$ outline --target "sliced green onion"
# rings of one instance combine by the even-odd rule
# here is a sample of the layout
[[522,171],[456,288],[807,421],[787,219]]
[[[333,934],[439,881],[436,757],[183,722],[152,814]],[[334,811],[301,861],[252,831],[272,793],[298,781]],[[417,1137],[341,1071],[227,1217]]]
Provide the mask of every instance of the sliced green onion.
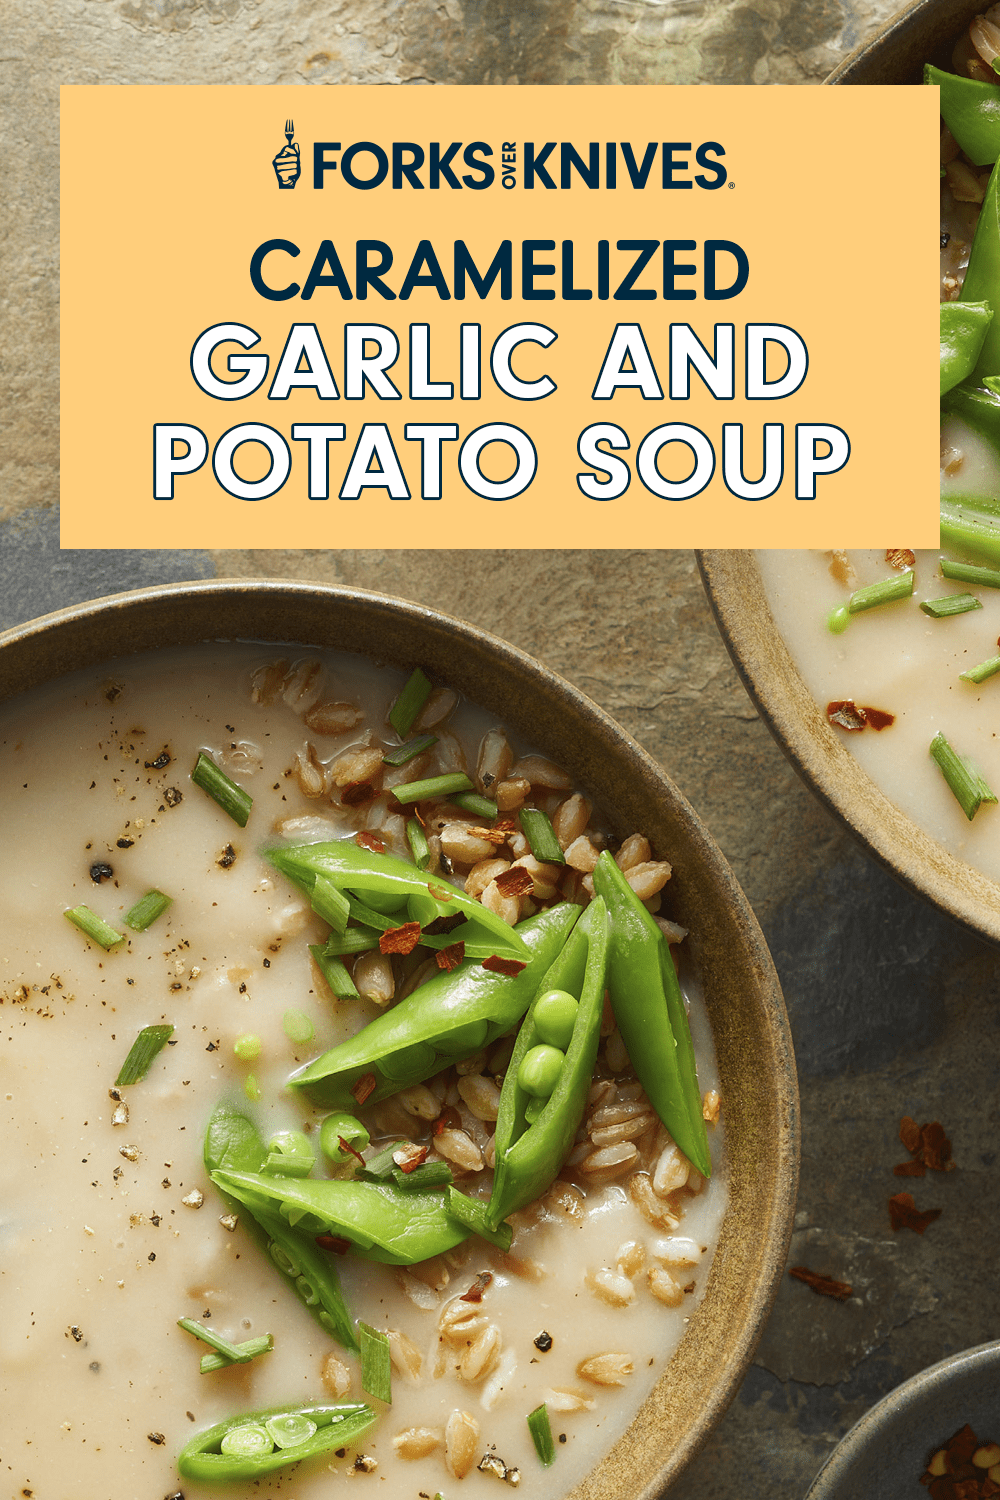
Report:
[[247,1424],[230,1430],[221,1438],[220,1451],[230,1457],[241,1459],[253,1459],[263,1457],[273,1452],[275,1443],[264,1427],[257,1424]]
[[960,614],[983,607],[981,601],[971,594],[964,593],[943,597],[939,599],[922,601],[919,606],[921,611],[932,618],[938,619]]
[[977,684],[986,680],[1000,672],[1000,655],[981,663],[960,674],[960,679]]
[[364,1171],[374,1178],[384,1179],[390,1176],[395,1166],[393,1159],[393,1153],[410,1142],[398,1140],[381,1149],[372,1157],[365,1161]]
[[287,1449],[296,1447],[308,1441],[317,1432],[317,1424],[303,1414],[293,1412],[270,1418],[263,1425],[278,1448]]
[[66,910],[64,915],[88,937],[107,951],[125,940],[125,936],[114,929],[85,905],[81,904],[75,908]]
[[968,820],[972,820],[979,808],[985,803],[996,804],[997,798],[973,762],[967,757],[960,756],[950,745],[943,734],[939,732],[931,742],[930,753],[941,771],[950,789],[960,804]]
[[401,766],[437,743],[437,735],[424,735],[410,740],[390,751],[383,753],[383,763],[390,766]]
[[148,892],[129,910],[124,919],[127,926],[136,931],[145,931],[163,914],[172,903],[172,899],[155,888]]
[[512,1233],[510,1225],[505,1221],[500,1224],[495,1232],[490,1229],[486,1220],[486,1201],[470,1197],[452,1186],[446,1189],[448,1200],[447,1206],[449,1214],[481,1237],[504,1251],[510,1248]]
[[[239,1362],[246,1362],[273,1350],[273,1336],[268,1334],[241,1343],[235,1346],[247,1358]],[[234,1362],[217,1351],[202,1356],[200,1363],[200,1372],[203,1374],[230,1367]]]
[[321,945],[310,945],[308,949],[335,999],[345,999],[358,998],[359,993],[345,966],[336,958],[327,954]]
[[244,1081],[243,1087],[245,1095],[252,1102],[259,1102],[261,1098],[261,1089],[254,1073],[248,1073]]
[[251,795],[232,781],[205,753],[200,753],[190,779],[211,797],[241,828],[246,826],[253,801]]
[[393,794],[400,803],[409,803],[439,797],[446,797],[455,793],[471,791],[474,785],[469,777],[462,773],[452,773],[437,777],[416,781],[391,788]]
[[179,1319],[177,1325],[214,1349],[230,1363],[248,1363],[254,1356],[244,1350],[242,1346],[234,1344],[197,1321],[187,1318]]
[[431,694],[432,685],[421,669],[417,668],[413,672],[389,711],[389,722],[401,739],[405,739]]
[[554,831],[553,825],[545,813],[536,809],[522,808],[519,815],[522,829],[529,842],[533,856],[541,862],[565,864],[565,858]]
[[455,805],[484,819],[496,819],[499,811],[495,803],[475,793],[461,793],[452,797]]
[[546,1405],[544,1403],[528,1414],[527,1423],[538,1457],[543,1465],[548,1466],[555,1462],[556,1452]]
[[374,929],[379,933],[387,931],[400,924],[395,915],[390,916],[369,905],[353,894],[348,893],[350,908],[350,917],[364,927]]
[[319,875],[315,880],[311,893],[311,908],[338,933],[343,933],[346,928],[350,912],[350,907],[348,899],[327,876]]
[[990,588],[1000,588],[1000,571],[972,564],[957,562],[942,558],[940,565],[942,575],[947,579]]
[[148,1071],[154,1059],[166,1044],[174,1030],[173,1025],[150,1025],[142,1029],[137,1036],[115,1081],[115,1086],[131,1085],[142,1080]]
[[857,590],[851,595],[847,605],[848,611],[852,615],[912,596],[915,582],[915,574],[910,569],[889,579],[885,579]]
[[366,927],[350,927],[342,934],[331,932],[323,948],[325,955],[332,958],[359,953],[379,947],[379,932]]
[[289,1009],[283,1014],[282,1025],[285,1035],[294,1043],[304,1044],[312,1041],[315,1035],[315,1028],[311,1019],[307,1014],[299,1010]]
[[358,1329],[361,1363],[361,1379],[362,1389],[374,1398],[391,1404],[391,1368],[389,1342],[386,1334],[376,1330],[364,1322],[358,1322]]
[[260,1054],[262,1050],[261,1038],[257,1035],[248,1033],[239,1036],[233,1046],[234,1055],[241,1061],[247,1062],[255,1060]]
[[407,821],[406,830],[407,838],[414,861],[417,867],[423,870],[427,869],[430,859],[429,845],[422,826],[417,819],[411,819]]
[[422,1190],[451,1185],[454,1180],[452,1171],[445,1161],[424,1162],[408,1173],[394,1166],[391,1175],[399,1187],[408,1190]]

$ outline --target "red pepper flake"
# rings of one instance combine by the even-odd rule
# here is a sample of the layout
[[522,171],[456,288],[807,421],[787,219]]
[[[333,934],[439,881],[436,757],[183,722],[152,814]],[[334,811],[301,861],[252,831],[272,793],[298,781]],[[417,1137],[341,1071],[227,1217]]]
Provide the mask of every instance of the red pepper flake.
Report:
[[439,968],[447,972],[451,972],[463,962],[465,955],[465,946],[464,941],[459,941],[437,951],[436,962]]
[[342,1136],[338,1134],[338,1141],[341,1149],[354,1157],[364,1168],[365,1160],[362,1154],[355,1148]]
[[489,1287],[493,1279],[493,1273],[489,1271],[481,1271],[477,1276],[475,1281],[466,1293],[459,1298],[464,1302],[475,1303],[481,1302],[484,1293]]
[[321,1248],[339,1254],[346,1254],[351,1247],[351,1243],[348,1239],[328,1234],[315,1235],[315,1243]]
[[833,700],[827,704],[826,713],[829,723],[851,732],[859,732],[869,727],[879,732],[895,723],[895,716],[890,712],[869,706],[858,706],[851,700]]
[[488,971],[500,973],[513,978],[527,966],[525,962],[510,959],[506,959],[494,954],[482,961],[482,967]]
[[900,1123],[899,1132],[899,1139],[909,1153],[915,1154],[919,1151],[922,1144],[920,1128],[912,1118],[904,1116]]
[[532,892],[534,884],[533,878],[528,870],[522,867],[512,867],[500,873],[495,879],[498,890],[506,897],[519,898]]
[[341,793],[341,804],[345,806],[359,806],[372,800],[377,794],[374,786],[368,781],[357,781],[344,786]]
[[885,562],[899,571],[914,567],[916,560],[914,552],[909,549],[885,549]]
[[834,1279],[824,1274],[814,1272],[802,1266],[790,1268],[789,1274],[809,1286],[816,1293],[842,1301],[848,1300],[854,1293],[851,1285]]
[[429,1153],[429,1146],[418,1146],[414,1143],[406,1143],[392,1153],[392,1160],[403,1173],[408,1174],[424,1163]]
[[419,922],[410,922],[381,933],[379,940],[379,951],[384,955],[396,953],[403,955],[409,955],[420,941],[421,927]]
[[453,899],[455,893],[454,889],[443,887],[429,883],[427,886],[428,893],[434,900],[444,904],[450,903]]
[[458,1128],[461,1123],[461,1118],[454,1106],[446,1106],[442,1112],[435,1121],[433,1127],[433,1135],[438,1136],[446,1129]]
[[942,1209],[933,1209],[922,1211],[916,1209],[913,1195],[909,1193],[899,1193],[889,1198],[888,1203],[891,1226],[894,1231],[904,1228],[909,1228],[922,1235],[930,1223],[934,1222],[941,1215]]
[[379,854],[385,853],[385,844],[381,837],[369,831],[361,830],[356,833],[355,841],[358,846]]
[[365,1073],[358,1078],[350,1090],[358,1105],[362,1106],[376,1089],[376,1079],[374,1073]]
[[894,1174],[902,1176],[923,1176],[926,1168],[938,1171],[953,1171],[956,1165],[952,1159],[952,1146],[940,1122],[934,1121],[920,1127],[909,1117],[904,1117],[900,1124],[899,1139],[915,1160],[894,1167]]

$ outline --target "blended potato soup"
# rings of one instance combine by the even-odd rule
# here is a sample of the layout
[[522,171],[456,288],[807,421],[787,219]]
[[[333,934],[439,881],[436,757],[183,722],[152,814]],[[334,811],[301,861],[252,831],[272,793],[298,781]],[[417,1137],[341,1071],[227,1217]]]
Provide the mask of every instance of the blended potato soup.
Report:
[[[912,566],[914,581],[912,596],[855,615],[842,633],[830,632],[829,614],[845,604],[852,591],[894,576],[884,549],[831,554],[817,551],[760,551],[756,555],[772,615],[802,677],[822,709],[845,700],[892,715],[893,723],[881,729],[850,730],[833,720],[831,728],[891,801],[953,854],[1000,881],[1000,810],[985,801],[970,821],[928,750],[936,735],[943,734],[958,755],[971,758],[992,790],[1000,791],[1000,738],[998,734],[1000,675],[974,683],[959,675],[997,656],[1000,645],[1000,590],[942,577],[940,552],[916,552]],[[921,611],[920,603],[968,593],[978,604],[950,617],[934,618]]]
[[[446,1007],[455,984],[504,999],[524,979],[533,922],[588,923],[588,967],[600,949],[601,894],[626,883],[632,896],[608,895],[608,981],[614,997],[616,900],[628,899],[682,955],[684,934],[658,911],[670,870],[637,830],[619,846],[558,767],[512,744],[491,718],[437,685],[396,733],[386,720],[404,688],[404,674],[349,656],[243,644],[180,649],[116,660],[40,687],[0,709],[3,828],[2,1099],[6,1141],[0,1202],[0,1460],[5,1494],[37,1500],[207,1500],[217,1485],[178,1468],[178,1456],[199,1433],[231,1419],[316,1406],[370,1406],[374,1420],[356,1438],[294,1463],[312,1420],[239,1422],[229,1493],[313,1500],[340,1486],[407,1499],[498,1494],[500,1484],[552,1500],[578,1483],[628,1426],[676,1347],[703,1292],[725,1205],[717,1071],[696,981],[680,965],[697,1061],[697,1122],[717,1169],[703,1177],[659,1120],[599,983],[589,1054],[579,1051],[588,991],[566,982],[572,1039],[515,1052],[521,1019],[462,1027],[436,1054],[422,1041],[349,1071],[336,1061],[433,992]],[[510,1161],[548,1131],[583,1055],[588,1069],[563,1152],[527,1202],[493,1187],[505,1119],[515,1132]],[[275,849],[295,850],[302,867],[341,849],[376,871],[403,860],[421,891],[406,907],[313,874],[296,883],[276,867]],[[349,1345],[362,1321],[391,1367],[391,1404],[343,1338],[289,1251],[289,1234],[341,1284]],[[203,1157],[210,1119],[252,1141],[253,1167],[213,1181]],[[375,1219],[363,1235],[341,1208],[301,1211],[303,1193],[312,1205],[380,1194],[407,1219],[391,1244]],[[443,1248],[412,1263],[382,1263],[369,1254],[403,1260],[421,1213]],[[132,1083],[116,1082],[140,1031],[166,1027]],[[555,1462],[543,1467],[526,1418],[544,1404]],[[470,790],[409,793],[410,784],[467,772]],[[171,900],[142,931],[134,908],[151,891]],[[226,785],[253,797],[244,828],[225,808]],[[200,754],[222,773],[222,794],[190,776]],[[65,913],[84,907],[114,931],[81,930]],[[459,928],[447,907],[469,897],[479,904]]]

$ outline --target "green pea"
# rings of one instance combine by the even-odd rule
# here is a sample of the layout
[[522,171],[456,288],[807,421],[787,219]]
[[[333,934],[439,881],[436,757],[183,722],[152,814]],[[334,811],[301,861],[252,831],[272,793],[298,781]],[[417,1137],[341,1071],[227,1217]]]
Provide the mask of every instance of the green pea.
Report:
[[275,1445],[274,1441],[264,1427],[257,1424],[249,1424],[231,1429],[221,1440],[220,1449],[223,1454],[239,1458],[253,1458],[262,1457],[273,1452]]
[[546,992],[536,1001],[533,1013],[534,1023],[541,1041],[565,1051],[569,1045],[579,1007],[576,998],[566,990],[553,989]]
[[241,1061],[253,1061],[260,1055],[262,1048],[261,1038],[255,1034],[248,1033],[240,1036],[234,1044],[233,1050],[236,1057]]
[[267,1143],[268,1151],[284,1155],[305,1156],[313,1156],[314,1152],[307,1136],[300,1130],[283,1130],[274,1134]]
[[560,1049],[547,1044],[539,1044],[528,1051],[523,1058],[518,1071],[517,1082],[524,1091],[536,1098],[547,1099],[556,1087],[566,1057]]
[[327,1158],[336,1165],[343,1165],[353,1160],[349,1152],[345,1151],[341,1143],[341,1138],[360,1153],[370,1144],[370,1133],[355,1116],[347,1113],[333,1113],[324,1119],[320,1128],[320,1147]]
[[389,1056],[379,1060],[379,1066],[384,1075],[393,1082],[403,1085],[420,1080],[433,1065],[436,1055],[434,1047],[424,1042],[418,1042],[398,1049]]
[[536,1098],[530,1098],[525,1108],[525,1120],[528,1125],[534,1124],[543,1112],[548,1102],[548,1099]]
[[303,1414],[294,1412],[268,1419],[264,1425],[275,1445],[282,1449],[295,1447],[309,1440],[317,1432],[317,1424]]
[[443,1053],[465,1057],[471,1056],[481,1048],[486,1041],[488,1030],[488,1022],[484,1019],[459,1025],[435,1038],[436,1047]]

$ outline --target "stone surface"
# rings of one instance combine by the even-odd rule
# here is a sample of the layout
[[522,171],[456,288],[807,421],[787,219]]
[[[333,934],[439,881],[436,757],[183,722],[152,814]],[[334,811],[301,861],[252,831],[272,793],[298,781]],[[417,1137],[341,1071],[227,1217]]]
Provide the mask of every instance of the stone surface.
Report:
[[[57,553],[57,100],[59,83],[133,82],[258,83],[815,82],[894,8],[894,0],[670,0],[532,0],[409,0],[259,0],[14,0],[6,7],[0,93],[5,168],[0,257],[4,357],[0,375],[0,625],[138,583],[229,574],[317,579],[395,593],[467,618],[514,641],[578,684],[621,721],[676,778],[725,850],[760,917],[784,985],[801,1067],[804,1163],[792,1259],[853,1283],[855,1298],[833,1304],[786,1277],[756,1360],[729,1413],[670,1495],[678,1500],[798,1500],[841,1434],[877,1399],[918,1368],[997,1333],[995,1176],[998,1129],[995,1062],[1000,1046],[1000,993],[994,953],[897,885],[858,848],[795,777],[744,693],[713,626],[691,554],[671,552],[280,552]],[[895,1136],[902,1114],[943,1121],[954,1142],[958,1171],[905,1182],[891,1172],[906,1155]],[[944,1214],[923,1236],[890,1232],[886,1200],[902,1186]]]

